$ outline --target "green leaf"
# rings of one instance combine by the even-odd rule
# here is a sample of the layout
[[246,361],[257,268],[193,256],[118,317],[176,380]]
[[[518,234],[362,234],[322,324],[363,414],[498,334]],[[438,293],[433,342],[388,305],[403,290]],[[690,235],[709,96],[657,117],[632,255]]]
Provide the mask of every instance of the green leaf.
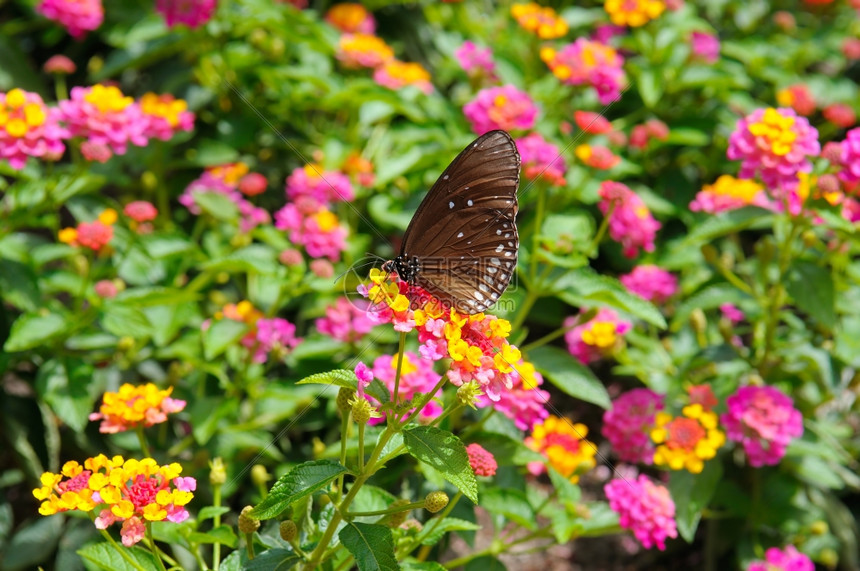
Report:
[[277,254],[272,248],[261,244],[254,244],[225,256],[211,261],[203,265],[204,269],[211,272],[217,271],[255,273],[272,276],[276,274],[282,267],[277,261]]
[[[253,560],[248,561],[241,567],[242,571],[286,571],[296,566],[302,559],[292,551],[282,548],[273,548],[265,551],[256,556]],[[221,569],[225,568],[222,565]]]
[[36,274],[31,267],[16,261],[5,259],[0,262],[0,294],[2,294],[2,300],[21,310],[34,312],[40,308],[40,293]]
[[202,189],[191,192],[195,203],[206,213],[219,220],[228,221],[235,220],[239,214],[238,208],[234,202],[227,196],[218,192],[202,190]]
[[573,305],[584,306],[605,306],[625,312],[661,328],[666,328],[666,322],[659,310],[652,304],[644,299],[630,292],[616,279],[598,274],[589,267],[583,267],[568,272],[554,283],[553,290],[565,301]]
[[12,325],[10,334],[4,346],[5,350],[11,352],[34,349],[44,344],[63,333],[69,325],[65,316],[55,313],[48,313],[44,315],[37,313],[28,313],[20,316]]
[[805,260],[795,260],[791,265],[787,273],[785,283],[786,289],[800,309],[804,311],[823,325],[832,329],[836,324],[835,301],[835,290],[831,272],[826,268]]
[[515,489],[494,487],[489,487],[482,493],[481,502],[481,507],[492,513],[501,515],[523,527],[530,530],[535,530],[537,525],[535,514],[526,497],[525,493]]
[[322,489],[340,475],[349,471],[337,462],[329,460],[318,460],[303,463],[297,466],[278,480],[272,487],[268,496],[252,510],[251,515],[260,519],[270,519],[277,516],[293,503],[302,498]]
[[472,560],[464,567],[464,571],[507,571],[507,567],[499,560],[491,556],[484,556]]
[[658,103],[663,93],[663,89],[665,84],[658,74],[660,68],[655,69],[642,70],[639,74],[637,85],[641,97],[645,106],[651,109]]
[[337,369],[331,371],[315,374],[304,378],[296,383],[297,385],[313,384],[335,385],[344,388],[356,390],[357,386],[357,378],[354,371],[346,369]]
[[563,477],[554,467],[548,467],[548,472],[550,479],[558,494],[559,499],[568,504],[575,505],[581,501],[581,490],[578,485],[572,483],[569,478]]
[[477,481],[469,462],[465,447],[458,437],[447,431],[438,428],[426,426],[419,426],[403,431],[404,443],[409,453],[417,459],[429,465],[438,471],[451,483],[461,490],[466,497],[476,504],[478,503],[478,492]]
[[202,339],[205,359],[210,360],[216,357],[222,353],[230,346],[237,343],[248,331],[248,327],[245,323],[226,318],[212,322],[209,327],[203,334]]
[[391,529],[381,525],[355,522],[357,523],[347,523],[338,534],[340,541],[354,557],[359,571],[383,571],[400,569],[394,554],[394,542]]
[[768,210],[753,206],[748,206],[740,209],[723,212],[717,215],[710,215],[700,224],[691,231],[681,243],[683,247],[690,247],[707,241],[753,227],[758,228],[769,226],[774,214]]
[[529,351],[528,358],[543,375],[555,386],[570,396],[598,405],[606,409],[610,408],[611,402],[609,395],[602,383],[595,377],[592,371],[567,352],[556,347],[548,346],[542,346]]
[[408,562],[404,562],[400,568],[404,571],[446,571],[446,568],[439,563],[430,561],[431,562],[415,562],[412,561]]
[[725,303],[731,303],[736,305],[746,300],[751,299],[750,296],[730,284],[724,283],[719,283],[707,287],[690,296],[678,305],[671,324],[671,330],[676,331],[687,323],[694,309],[698,308],[704,311],[716,308]]
[[92,382],[93,369],[91,365],[72,359],[68,359],[64,362],[50,360],[46,362],[39,368],[36,378],[36,387],[41,396],[59,418],[77,432],[83,432],[88,422],[88,417],[93,408],[93,397],[88,393],[88,388]]
[[423,545],[434,545],[447,533],[453,531],[476,531],[482,528],[481,526],[473,522],[457,518],[447,517],[440,520],[436,519],[429,520],[426,524],[424,528],[417,536],[418,541]]
[[231,511],[229,507],[223,506],[207,506],[199,510],[197,517],[197,521],[204,521],[213,518],[217,515],[222,515]]
[[63,534],[63,523],[62,518],[53,518],[49,517],[29,520],[8,539],[0,560],[0,569],[18,569],[35,568],[37,564],[44,561],[46,553],[53,552]]
[[96,568],[106,571],[137,571],[141,568],[147,571],[157,571],[161,569],[152,553],[139,547],[125,549],[124,553],[130,556],[139,567],[134,567],[125,560],[115,547],[104,542],[85,546],[77,551],[80,556]]
[[223,524],[206,532],[194,532],[189,535],[188,540],[196,543],[223,544],[231,548],[235,548],[238,542],[238,538],[235,533],[232,527]]
[[696,475],[683,471],[672,472],[668,488],[676,507],[676,520],[679,533],[686,541],[692,543],[704,508],[706,508],[714,494],[723,474],[722,464],[715,461],[706,462],[702,472]]

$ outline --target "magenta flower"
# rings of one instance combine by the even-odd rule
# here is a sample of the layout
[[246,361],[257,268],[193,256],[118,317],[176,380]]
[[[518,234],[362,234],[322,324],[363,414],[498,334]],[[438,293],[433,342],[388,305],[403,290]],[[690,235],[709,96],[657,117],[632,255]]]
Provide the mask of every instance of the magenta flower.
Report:
[[433,87],[430,74],[421,64],[413,62],[405,62],[395,59],[390,59],[379,66],[374,70],[373,78],[376,83],[384,87],[394,90],[398,90],[410,85],[414,86],[426,94],[433,93]]
[[557,146],[547,141],[536,131],[515,141],[521,157],[523,173],[526,179],[541,179],[552,185],[562,186],[566,183],[565,176],[567,166]]
[[[404,354],[398,391],[398,401],[402,402],[413,398],[418,393],[430,393],[442,377],[433,370],[433,362],[406,350]],[[396,375],[397,356],[383,355],[376,358],[372,367],[373,376],[380,380],[393,393]],[[429,420],[441,415],[442,409],[441,403],[431,400],[422,410],[417,419]],[[369,424],[376,424],[384,421],[384,416],[370,420]]]
[[716,62],[719,58],[720,52],[720,44],[719,39],[716,35],[698,31],[693,31],[690,38],[690,42],[694,59],[705,63],[712,64]]
[[620,98],[621,90],[626,80],[623,68],[624,58],[611,46],[584,38],[580,38],[573,43],[568,44],[558,51],[550,47],[541,48],[540,56],[557,78],[565,84],[574,85],[589,85],[595,89],[600,103],[606,105]]
[[327,208],[310,198],[303,198],[294,203],[287,204],[282,209],[275,213],[275,227],[288,232],[290,241],[297,245],[302,245],[311,257],[326,257],[333,262],[339,261],[341,252],[346,249],[346,238],[348,231],[340,222],[336,215]]
[[487,47],[479,47],[472,42],[467,40],[453,54],[462,68],[470,77],[481,78],[487,78],[493,80],[496,78],[495,65],[491,48]]
[[749,564],[746,571],[815,571],[815,566],[811,559],[806,555],[798,551],[792,544],[781,550],[775,547],[770,548],[765,552],[766,561],[754,561]]
[[844,181],[853,183],[860,181],[860,127],[847,131],[845,140],[840,143],[840,160],[842,168],[838,176]]
[[67,75],[75,72],[77,68],[74,62],[66,56],[61,54],[57,54],[50,57],[43,65],[43,69],[46,73]]
[[195,117],[193,113],[187,110],[187,102],[170,94],[157,95],[153,93],[146,93],[140,98],[139,105],[148,122],[145,131],[145,136],[167,141],[180,131],[190,131],[193,127]]
[[89,31],[97,29],[103,22],[104,14],[101,0],[42,0],[35,9],[49,19],[57,22],[64,26],[73,38],[80,39]]
[[151,203],[147,201],[133,201],[125,206],[123,209],[123,213],[134,221],[140,223],[152,221],[157,217],[158,212],[155,206]]
[[722,316],[727,319],[733,324],[737,324],[741,322],[745,319],[745,314],[733,304],[729,303],[724,303],[719,306]]
[[498,465],[493,455],[477,443],[472,443],[465,447],[468,455],[470,465],[477,476],[483,476],[487,477],[495,475],[498,468]]
[[375,324],[367,316],[367,309],[370,304],[365,300],[352,300],[346,297],[341,297],[336,300],[335,304],[327,307],[325,311],[325,316],[316,320],[316,328],[322,333],[342,342],[352,343],[358,341],[373,329]]
[[633,293],[647,300],[657,304],[663,303],[678,292],[678,280],[673,274],[655,265],[639,265],[628,274],[622,275],[619,279],[624,286]]
[[798,187],[798,172],[812,172],[812,164],[808,157],[818,155],[821,149],[817,130],[809,125],[809,121],[789,108],[768,108],[756,110],[748,116],[739,120],[736,128],[729,138],[728,159],[742,161],[739,177],[744,178],[753,178],[758,174],[766,185],[781,198],[781,191],[791,191]]
[[728,412],[719,417],[729,439],[742,444],[752,466],[775,465],[779,463],[792,439],[799,437],[803,434],[802,414],[794,408],[792,399],[772,386],[747,386],[740,388],[726,400]]
[[303,198],[310,198],[323,205],[342,201],[352,201],[355,197],[355,192],[348,176],[338,171],[325,171],[318,165],[310,164],[303,167],[294,169],[286,181],[286,195],[290,200],[297,201]]
[[645,388],[637,388],[626,392],[612,402],[612,408],[604,412],[602,434],[610,443],[621,461],[652,465],[655,448],[650,436],[650,431],[654,426],[656,413],[664,408],[664,396]]
[[498,401],[493,401],[486,395],[480,396],[477,400],[477,407],[482,408],[490,406],[503,414],[513,421],[517,428],[524,431],[531,431],[535,425],[541,422],[549,416],[547,408],[550,398],[550,393],[539,388],[543,384],[544,380],[542,376],[531,363],[521,360],[513,369],[510,375],[513,384],[510,388],[500,392]]
[[34,157],[57,161],[65,151],[63,140],[69,138],[69,132],[60,125],[61,115],[59,109],[47,107],[38,94],[15,88],[6,93],[0,93],[0,159],[6,159],[12,167],[18,170],[23,169],[28,157]]
[[597,313],[591,320],[572,327],[577,321],[577,317],[571,316],[566,319],[563,324],[564,328],[573,327],[564,334],[570,353],[584,364],[588,364],[611,354],[619,342],[621,337],[631,329],[631,323],[620,319],[616,312],[607,308],[600,308]]
[[71,99],[59,101],[63,120],[67,122],[72,137],[83,137],[93,144],[104,145],[114,154],[124,155],[129,143],[139,146],[144,146],[149,142],[146,133],[150,121],[142,111],[140,105],[131,98],[126,96],[115,86],[97,84],[91,87],[74,87],[71,91]]
[[254,362],[265,363],[269,354],[274,353],[275,358],[279,359],[298,345],[303,340],[295,336],[296,326],[283,318],[275,318],[271,319],[259,319],[256,323],[256,340],[254,344]]
[[111,299],[117,296],[118,289],[115,283],[111,280],[100,280],[93,285],[94,291],[97,296],[104,299]]
[[495,129],[501,129],[506,131],[531,129],[534,125],[538,110],[528,94],[511,85],[486,88],[478,92],[475,98],[464,106],[463,111],[466,118],[471,124],[474,132],[480,135]]
[[604,488],[611,509],[619,514],[619,523],[621,527],[631,530],[636,538],[647,550],[656,545],[659,550],[665,550],[665,539],[678,537],[675,516],[675,505],[666,487],[652,483],[645,475],[639,475],[637,480],[625,479],[615,479],[608,483]]
[[661,224],[651,216],[650,211],[638,195],[622,183],[610,181],[604,181],[601,185],[599,192],[601,199],[599,206],[602,213],[609,217],[609,234],[612,239],[621,243],[624,255],[631,258],[637,256],[639,248],[649,252],[653,251],[655,247],[654,241]]
[[714,214],[729,210],[734,210],[750,205],[754,205],[763,208],[771,208],[772,206],[763,187],[753,180],[736,178],[730,175],[722,175],[712,184],[703,186],[689,206],[692,211]]
[[191,28],[196,28],[204,24],[210,20],[214,13],[217,7],[217,0],[156,0],[156,11],[163,16],[168,27],[172,28],[180,24],[183,24]]

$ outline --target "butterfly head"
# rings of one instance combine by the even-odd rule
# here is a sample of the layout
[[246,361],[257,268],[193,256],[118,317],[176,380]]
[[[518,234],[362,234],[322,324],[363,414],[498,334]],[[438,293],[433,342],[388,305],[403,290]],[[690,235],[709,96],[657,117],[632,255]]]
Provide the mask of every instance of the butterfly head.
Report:
[[395,271],[400,279],[410,285],[414,285],[417,277],[421,269],[421,265],[419,259],[415,256],[410,257],[409,255],[404,253],[399,255],[392,260],[385,262],[382,267],[382,271],[390,272]]

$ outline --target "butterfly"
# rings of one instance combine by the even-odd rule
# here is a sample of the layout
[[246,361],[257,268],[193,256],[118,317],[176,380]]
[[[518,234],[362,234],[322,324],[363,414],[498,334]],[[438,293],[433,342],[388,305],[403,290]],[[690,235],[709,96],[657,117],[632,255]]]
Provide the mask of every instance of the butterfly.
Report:
[[422,288],[445,307],[470,315],[482,312],[496,303],[508,286],[516,267],[519,243],[516,222],[518,208],[517,195],[521,160],[515,143],[506,131],[494,130],[479,137],[465,148],[448,166],[423,199],[406,230],[399,255],[383,264],[382,271],[396,271],[400,279],[410,285]]

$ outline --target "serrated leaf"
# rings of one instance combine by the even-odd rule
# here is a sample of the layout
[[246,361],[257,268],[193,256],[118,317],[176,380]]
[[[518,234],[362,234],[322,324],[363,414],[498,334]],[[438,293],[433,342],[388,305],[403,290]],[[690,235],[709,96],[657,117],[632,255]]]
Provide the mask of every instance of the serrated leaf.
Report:
[[433,519],[427,522],[424,528],[417,536],[418,541],[423,545],[435,545],[446,533],[454,531],[476,531],[482,528],[481,526],[473,522],[457,518],[447,517],[442,519]]
[[631,293],[616,279],[598,274],[589,267],[583,267],[568,272],[554,284],[553,290],[564,300],[573,305],[586,306],[605,306],[628,313],[660,328],[666,328],[666,322],[659,310],[652,304],[644,299]]
[[678,532],[688,542],[692,543],[704,508],[706,508],[714,494],[723,474],[723,469],[721,463],[715,461],[705,462],[704,470],[699,474],[694,475],[686,471],[672,471],[668,487],[676,508],[676,520]]
[[302,559],[292,551],[282,548],[273,548],[265,551],[245,563],[242,567],[242,571],[286,571],[296,566]]
[[220,320],[213,321],[210,326],[202,335],[204,354],[205,360],[210,360],[216,357],[222,353],[230,346],[237,343],[245,334],[248,330],[247,324],[234,320],[225,318]]
[[338,462],[327,460],[318,460],[303,463],[295,467],[288,473],[280,478],[272,487],[267,497],[251,511],[251,515],[260,519],[269,519],[277,516],[294,502],[323,488],[337,477],[349,471]]
[[128,548],[124,552],[132,558],[139,567],[135,567],[128,563],[122,555],[114,547],[107,543],[98,543],[84,546],[76,552],[96,568],[106,571],[138,571],[142,569],[146,571],[157,571],[161,569],[152,553],[139,547]]
[[409,453],[417,459],[429,465],[443,475],[445,479],[462,491],[464,495],[474,503],[478,504],[478,492],[477,481],[469,462],[465,447],[458,437],[452,433],[438,428],[426,426],[419,426],[403,431],[404,443]]
[[391,571],[401,569],[395,557],[393,536],[390,528],[381,525],[356,522],[350,522],[343,527],[338,534],[340,541],[353,556],[360,571]]
[[341,387],[355,390],[357,387],[357,378],[354,371],[345,369],[338,369],[330,371],[316,374],[304,378],[296,383],[297,385],[310,384],[314,384],[335,385]]
[[570,396],[598,405],[606,409],[610,408],[611,401],[606,389],[589,368],[584,365],[566,351],[552,346],[542,346],[529,351],[528,358],[543,375],[555,386]]
[[709,241],[715,238],[725,236],[748,228],[770,226],[773,214],[770,210],[752,206],[748,206],[739,209],[723,212],[717,215],[710,216],[692,230],[682,241],[682,245],[693,246],[700,243]]
[[69,324],[65,316],[55,313],[50,313],[43,315],[36,313],[30,313],[19,316],[12,325],[10,334],[4,346],[5,351],[11,352],[28,350],[36,348],[61,335],[67,328]]
[[826,268],[804,260],[795,260],[790,266],[785,279],[785,288],[798,307],[826,327],[833,328],[836,322],[835,305],[835,288],[831,272]]

